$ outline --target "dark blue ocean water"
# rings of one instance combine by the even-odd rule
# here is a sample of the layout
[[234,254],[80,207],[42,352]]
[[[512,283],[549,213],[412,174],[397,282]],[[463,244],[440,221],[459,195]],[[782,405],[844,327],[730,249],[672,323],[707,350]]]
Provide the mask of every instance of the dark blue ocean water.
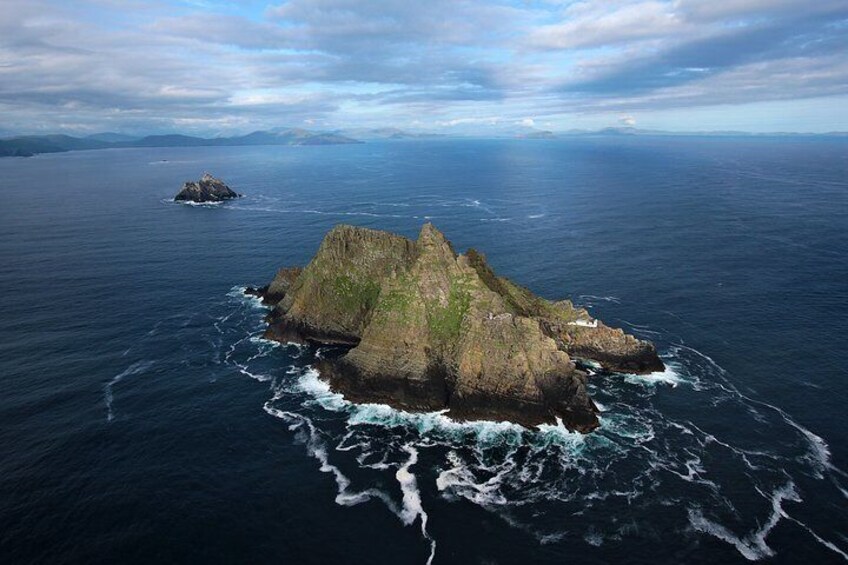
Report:
[[[426,563],[642,563],[843,562],[848,560],[848,370],[848,142],[837,140],[650,138],[587,138],[559,141],[422,141],[322,147],[172,148],[95,151],[0,160],[0,560],[4,563]],[[607,322],[655,341],[670,369],[661,375],[594,377],[591,392],[603,409],[602,429],[586,437],[551,428],[529,432],[506,424],[456,425],[441,415],[404,415],[379,406],[351,406],[325,389],[309,366],[321,352],[260,341],[264,309],[241,294],[242,286],[267,282],[279,266],[306,263],[327,230],[340,221],[414,235],[429,218],[460,248],[483,249],[495,269],[549,298],[571,298]],[[195,207],[169,202],[183,181],[195,178],[209,170],[248,197],[220,206]]]

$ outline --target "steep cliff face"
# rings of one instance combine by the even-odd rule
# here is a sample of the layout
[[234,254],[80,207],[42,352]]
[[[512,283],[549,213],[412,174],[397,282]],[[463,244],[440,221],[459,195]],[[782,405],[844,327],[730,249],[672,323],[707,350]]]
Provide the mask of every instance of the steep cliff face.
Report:
[[282,323],[290,332],[295,331],[303,339],[322,342],[354,345],[359,342],[371,316],[385,281],[411,262],[417,251],[414,242],[400,236],[374,230],[341,225],[330,231],[325,237],[316,255],[295,280],[277,308]]
[[597,411],[586,391],[586,375],[576,368],[568,351],[590,351],[595,343],[587,338],[580,341],[569,336],[580,334],[570,324],[589,315],[567,303],[552,303],[494,274],[478,252],[458,255],[437,228],[426,223],[416,241],[379,231],[345,226],[334,228],[325,238],[315,258],[293,279],[291,271],[282,271],[265,292],[265,299],[280,300],[269,318],[268,338],[354,346],[340,358],[323,362],[318,369],[334,388],[353,401],[385,403],[410,410],[447,410],[454,418],[510,420],[529,426],[561,420],[570,428],[586,432],[598,426]]
[[297,267],[280,268],[274,279],[267,285],[259,288],[249,287],[245,288],[245,293],[251,295],[260,297],[265,304],[276,305],[283,299],[304,269]]

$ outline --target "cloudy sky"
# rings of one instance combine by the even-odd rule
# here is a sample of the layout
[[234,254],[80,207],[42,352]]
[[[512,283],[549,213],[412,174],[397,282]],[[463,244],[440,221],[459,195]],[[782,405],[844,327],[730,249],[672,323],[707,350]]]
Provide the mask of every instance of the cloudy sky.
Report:
[[161,0],[0,0],[0,133],[121,131],[130,133],[181,132],[220,135],[283,126],[323,129],[383,126],[462,133],[491,131],[524,125],[555,130],[625,125],[673,130],[822,131],[848,130],[848,1],[844,0],[516,0],[512,1],[436,0],[304,0],[275,1]]

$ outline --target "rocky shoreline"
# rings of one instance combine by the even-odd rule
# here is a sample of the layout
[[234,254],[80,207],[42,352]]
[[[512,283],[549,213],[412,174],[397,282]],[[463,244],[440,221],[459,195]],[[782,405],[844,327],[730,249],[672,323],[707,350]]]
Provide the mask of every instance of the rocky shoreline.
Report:
[[566,301],[551,302],[493,272],[483,255],[472,249],[458,255],[444,235],[428,222],[415,241],[391,233],[341,224],[326,235],[317,253],[305,268],[282,268],[268,286],[246,290],[272,307],[264,337],[278,341],[343,346],[337,355],[321,361],[317,369],[332,388],[354,402],[376,402],[411,411],[448,410],[448,416],[458,420],[507,420],[529,427],[561,421],[570,429],[586,433],[598,426],[597,409],[585,389],[588,376],[574,360],[588,360],[611,372],[647,373],[664,369],[653,345],[592,319],[587,311]]
[[178,194],[174,197],[174,201],[185,201],[199,203],[213,203],[242,197],[242,195],[235,192],[222,181],[214,177],[208,173],[204,173],[199,181],[193,181],[185,182]]

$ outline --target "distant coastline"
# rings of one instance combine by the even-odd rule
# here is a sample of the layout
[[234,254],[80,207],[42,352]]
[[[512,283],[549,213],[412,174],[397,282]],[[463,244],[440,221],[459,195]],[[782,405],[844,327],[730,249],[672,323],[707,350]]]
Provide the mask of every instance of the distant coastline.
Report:
[[361,141],[337,134],[293,128],[267,131],[258,131],[241,136],[206,138],[178,134],[162,135],[154,135],[137,138],[113,133],[96,134],[80,138],[67,135],[40,135],[22,136],[0,139],[0,157],[10,156],[27,157],[45,153],[56,153],[80,150],[90,150],[114,148],[157,147],[199,147],[222,146],[279,145],[295,146],[300,145],[329,145],[362,143]]
[[415,140],[426,139],[508,139],[541,140],[565,139],[577,137],[684,137],[803,138],[848,138],[848,132],[839,131],[819,133],[779,132],[760,133],[737,131],[704,131],[682,132],[641,129],[630,127],[613,127],[596,130],[573,129],[559,132],[523,127],[468,134],[427,132],[411,132],[395,128],[351,129],[347,130],[315,131],[298,128],[277,128],[265,131],[256,131],[245,135],[208,138],[178,134],[149,135],[136,137],[120,133],[106,132],[79,137],[63,134],[33,135],[22,135],[0,138],[0,157],[30,157],[38,154],[116,148],[171,147],[258,146],[264,145],[293,146],[359,144],[369,141]]

